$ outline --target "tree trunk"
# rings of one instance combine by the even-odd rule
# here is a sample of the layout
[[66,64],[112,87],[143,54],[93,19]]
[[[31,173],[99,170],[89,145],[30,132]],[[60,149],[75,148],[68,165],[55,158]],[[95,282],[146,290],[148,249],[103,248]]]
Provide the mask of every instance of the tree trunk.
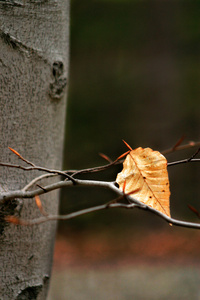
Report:
[[[66,103],[66,90],[68,70],[69,22],[69,0],[0,0],[0,128],[1,132],[0,155],[0,161],[4,162],[23,163],[7,147],[12,147],[27,159],[40,166],[57,169],[61,169],[63,147]],[[31,227],[18,226],[0,222],[0,299],[46,299],[51,271],[56,222],[51,222]],[[42,173],[36,172],[27,172],[20,170],[0,167],[0,192],[22,188],[32,179]],[[32,219],[39,215],[38,209],[33,199],[20,201],[16,199],[15,201],[0,203],[1,214],[18,215],[26,219]],[[40,197],[46,212],[56,214],[58,207],[58,191]]]

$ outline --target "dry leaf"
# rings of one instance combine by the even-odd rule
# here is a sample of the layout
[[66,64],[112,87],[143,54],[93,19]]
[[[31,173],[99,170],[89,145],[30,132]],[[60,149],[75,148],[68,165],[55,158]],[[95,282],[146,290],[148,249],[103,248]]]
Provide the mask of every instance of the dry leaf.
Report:
[[[119,185],[119,188],[127,194],[131,193],[132,191],[137,190],[133,197],[143,203],[165,214],[170,217],[169,196],[170,198],[169,182],[167,168],[167,160],[160,152],[147,148],[144,149],[140,147],[130,151],[125,160],[123,164],[123,170],[117,176],[116,181]],[[126,181],[125,189],[124,186],[124,181]]]

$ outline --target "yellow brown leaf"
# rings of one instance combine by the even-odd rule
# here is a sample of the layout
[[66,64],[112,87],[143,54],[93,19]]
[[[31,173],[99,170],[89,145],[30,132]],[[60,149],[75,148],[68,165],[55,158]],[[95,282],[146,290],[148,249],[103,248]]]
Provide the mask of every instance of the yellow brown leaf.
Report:
[[[169,200],[170,194],[169,185],[169,181],[167,169],[167,161],[165,157],[158,151],[154,151],[149,148],[144,148],[139,147],[128,154],[123,164],[123,169],[117,176],[116,181],[119,185],[119,188],[127,194],[130,194],[134,191],[136,191],[133,196],[137,200],[169,216],[170,216],[170,209]],[[124,182],[126,183],[124,187]]]

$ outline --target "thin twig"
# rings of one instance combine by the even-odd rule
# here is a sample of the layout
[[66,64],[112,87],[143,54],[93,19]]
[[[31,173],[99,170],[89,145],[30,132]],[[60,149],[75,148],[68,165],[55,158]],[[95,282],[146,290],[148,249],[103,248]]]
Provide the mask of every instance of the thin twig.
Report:
[[172,162],[167,164],[168,166],[172,166],[180,164],[188,163],[193,162],[200,162],[200,159],[195,159],[195,158],[198,154],[200,152],[200,148],[189,158],[178,161]]
[[[16,224],[17,223],[20,225],[30,226],[43,223],[48,221],[57,220],[68,220],[85,214],[97,211],[102,210],[109,208],[132,208],[136,206],[135,204],[129,204],[113,203],[115,204],[110,204],[109,206],[106,204],[101,205],[85,209],[75,212],[65,215],[49,215],[46,217],[41,217],[36,219],[30,220],[28,220],[18,219],[14,217],[15,222],[12,222]],[[12,218],[12,216],[10,216],[5,218],[6,221],[11,222]]]
[[184,159],[182,160],[173,162],[166,164],[169,166],[167,167],[172,166],[173,166],[186,163],[195,162],[200,162],[200,159],[195,159],[187,160],[189,159]]
[[18,158],[25,162],[29,165],[34,166],[32,167],[36,166],[31,162],[24,158],[19,152],[14,149],[10,147],[8,147],[14,154],[18,156]]
[[36,170],[45,172],[55,174],[61,175],[65,177],[73,182],[73,184],[76,184],[76,179],[71,176],[65,172],[58,170],[49,169],[44,167],[36,166],[26,167],[19,165],[7,163],[0,162],[0,166],[3,166],[12,168],[16,168],[21,169],[25,171],[29,171]]
[[[110,163],[102,166],[90,168],[83,169],[81,170],[73,171],[72,175],[73,177],[77,175],[89,173],[93,173],[103,171],[117,164],[119,164],[123,161],[116,159],[117,160],[113,161]],[[68,173],[70,172],[71,173],[69,170]]]
[[44,174],[42,175],[41,175],[35,178],[25,186],[24,187],[23,189],[22,187],[22,191],[26,191],[27,190],[39,181],[45,178],[54,177],[59,175],[57,174]]
[[9,216],[4,219],[8,222],[9,222],[20,225],[29,226],[37,225],[48,221],[59,220],[67,220],[83,215],[97,211],[98,211],[110,208],[123,208],[130,209],[137,208],[147,210],[163,219],[171,225],[172,224],[176,226],[184,227],[189,228],[200,229],[200,223],[195,223],[182,221],[172,218],[171,218],[164,214],[146,205],[140,205],[133,203],[129,204],[119,203],[110,203],[109,205],[105,204],[85,209],[65,215],[49,215],[45,217],[41,217],[36,219],[30,220],[17,219],[16,217]]
[[198,154],[200,150],[200,148],[198,148],[198,149],[188,160],[188,162],[192,161]]
[[127,155],[130,151],[130,150],[126,152],[121,155],[116,159],[115,160],[110,162],[110,163],[103,166],[91,168],[84,169],[82,170],[76,171],[71,175],[74,176],[80,174],[86,173],[90,173],[102,171],[107,169],[114,165],[119,164],[123,162],[124,161],[120,159]]
[[174,146],[168,149],[161,151],[161,153],[165,155],[168,154],[173,153],[173,152],[187,149],[195,147],[199,147],[200,146],[200,142],[195,142],[191,141],[186,144],[177,146],[174,149]]

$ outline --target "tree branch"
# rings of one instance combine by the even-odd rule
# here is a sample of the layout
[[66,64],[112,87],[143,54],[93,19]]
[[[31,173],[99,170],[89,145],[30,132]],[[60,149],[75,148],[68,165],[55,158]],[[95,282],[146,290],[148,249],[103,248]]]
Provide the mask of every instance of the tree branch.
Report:
[[[120,156],[114,162],[109,159],[109,163],[103,166],[93,168],[89,168],[77,171],[78,170],[59,171],[61,170],[53,170],[35,165],[22,157],[17,151],[11,149],[18,157],[29,165],[28,167],[14,164],[0,162],[0,166],[20,169],[26,171],[30,171],[34,170],[43,171],[47,173],[35,178],[22,189],[18,190],[0,193],[0,202],[4,203],[15,198],[22,199],[32,198],[57,189],[71,187],[75,185],[80,186],[95,187],[108,189],[114,192],[119,197],[107,203],[97,206],[85,209],[65,215],[49,215],[43,210],[42,205],[39,199],[35,200],[43,216],[39,218],[31,220],[26,220],[20,219],[14,216],[6,216],[5,219],[8,222],[20,225],[30,226],[54,220],[68,220],[85,214],[110,208],[123,208],[130,209],[137,208],[145,210],[158,216],[170,224],[190,228],[200,229],[200,223],[194,223],[177,220],[170,217],[147,205],[142,203],[129,194],[126,194],[117,187],[115,182],[100,181],[94,180],[86,180],[75,178],[73,177],[83,173],[91,173],[105,170],[116,164],[122,162],[121,158],[125,155]],[[52,176],[56,176],[61,175],[65,177],[65,179],[48,185],[40,186],[37,182],[45,178]],[[183,160],[168,163],[168,166],[174,166],[180,164],[194,162],[200,162],[200,159],[195,158],[200,151],[200,147],[191,157]],[[180,141],[178,141],[175,146],[171,148],[171,152],[173,151],[180,150]],[[193,147],[194,145],[190,143],[183,146],[186,148]],[[32,190],[28,190],[35,185],[39,187]],[[197,142],[194,146],[198,146]],[[103,155],[101,156],[105,157],[107,156]],[[127,202],[129,203],[122,203]]]
[[168,162],[168,167],[177,165],[182,164],[193,162],[200,162],[200,159],[193,159],[187,160],[189,159],[184,159],[182,160],[173,162],[169,163]]
[[182,136],[176,143],[175,145],[168,149],[161,151],[161,153],[165,155],[168,154],[172,153],[176,151],[184,150],[196,147],[200,147],[200,142],[197,142],[191,141],[183,145],[180,145],[183,141],[184,138]]
[[37,225],[48,221],[59,220],[67,220],[83,215],[97,211],[98,211],[110,208],[123,208],[130,209],[137,208],[141,209],[146,210],[158,216],[163,219],[171,225],[173,225],[172,224],[176,226],[196,229],[200,229],[200,223],[195,223],[182,221],[172,218],[171,218],[164,214],[136,200],[131,197],[126,195],[131,203],[126,204],[124,203],[114,203],[108,204],[108,203],[101,205],[85,209],[79,211],[64,215],[51,215],[45,216],[31,220],[26,220],[20,219],[10,216],[6,217],[5,220],[12,223],[19,225],[30,226]]
[[0,166],[3,166],[11,168],[16,168],[21,169],[25,171],[29,171],[36,170],[45,172],[54,174],[61,175],[65,177],[73,182],[73,184],[76,184],[76,179],[75,179],[71,176],[70,175],[63,171],[57,170],[53,170],[43,167],[32,165],[34,166],[28,167],[27,167],[19,165],[7,163],[0,162]]

